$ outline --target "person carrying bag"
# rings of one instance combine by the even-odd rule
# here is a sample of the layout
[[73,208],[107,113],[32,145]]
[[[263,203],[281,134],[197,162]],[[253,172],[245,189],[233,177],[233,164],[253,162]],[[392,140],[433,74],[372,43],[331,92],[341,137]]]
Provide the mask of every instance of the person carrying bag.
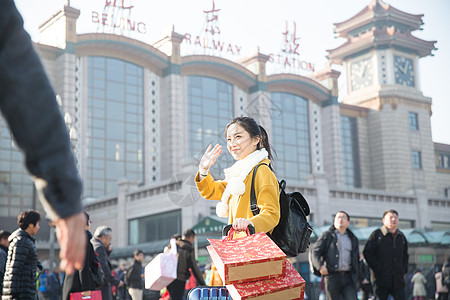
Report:
[[[219,217],[228,217],[228,222],[238,234],[246,230],[248,225],[252,225],[256,232],[271,233],[280,220],[279,185],[271,166],[270,161],[272,157],[267,134],[264,128],[260,126],[251,117],[238,117],[230,121],[225,130],[225,137],[227,141],[227,148],[229,152],[236,161],[234,165],[224,170],[225,179],[216,181],[211,175],[209,171],[223,151],[221,145],[209,145],[199,164],[199,170],[195,178],[196,185],[202,197],[209,200],[220,200],[216,208],[216,212]],[[254,180],[255,191],[258,202],[259,214],[253,215],[250,206],[250,193],[252,182],[252,171],[260,162],[266,165],[260,166]]]

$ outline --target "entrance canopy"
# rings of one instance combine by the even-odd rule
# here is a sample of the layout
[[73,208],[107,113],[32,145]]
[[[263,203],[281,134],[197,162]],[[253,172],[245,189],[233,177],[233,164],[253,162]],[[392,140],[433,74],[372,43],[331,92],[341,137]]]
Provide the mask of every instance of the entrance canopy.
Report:
[[205,217],[191,229],[193,229],[197,235],[212,233],[221,233],[222,229],[226,224],[227,226],[227,219],[214,216],[209,216]]

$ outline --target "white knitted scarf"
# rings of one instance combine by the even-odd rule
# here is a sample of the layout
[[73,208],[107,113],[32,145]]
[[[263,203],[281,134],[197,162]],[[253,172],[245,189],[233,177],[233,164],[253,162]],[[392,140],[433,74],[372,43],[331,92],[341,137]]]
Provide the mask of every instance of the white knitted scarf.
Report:
[[224,170],[225,176],[225,182],[227,182],[227,186],[221,198],[221,201],[217,204],[216,209],[216,214],[220,217],[229,217],[229,207],[228,203],[231,195],[238,196],[244,194],[245,190],[245,185],[244,181],[247,176],[250,172],[257,164],[263,160],[268,158],[268,153],[265,148],[255,151],[248,155],[243,159],[238,161],[229,168]]

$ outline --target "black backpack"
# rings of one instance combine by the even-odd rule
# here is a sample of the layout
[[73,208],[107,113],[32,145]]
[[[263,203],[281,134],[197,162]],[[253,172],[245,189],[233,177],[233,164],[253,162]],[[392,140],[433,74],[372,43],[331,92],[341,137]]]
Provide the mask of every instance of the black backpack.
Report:
[[[283,252],[289,257],[294,257],[306,251],[310,243],[310,237],[313,230],[307,221],[307,216],[309,215],[310,211],[308,203],[300,192],[296,192],[286,193],[285,190],[286,183],[284,179],[279,182],[279,192],[280,212],[281,214],[279,222],[271,234],[268,234]],[[253,176],[251,188],[251,194],[250,198],[251,204],[250,208],[253,214],[256,215],[260,213],[257,202],[254,185],[257,168],[261,165],[268,165],[263,163],[257,165],[253,171]]]

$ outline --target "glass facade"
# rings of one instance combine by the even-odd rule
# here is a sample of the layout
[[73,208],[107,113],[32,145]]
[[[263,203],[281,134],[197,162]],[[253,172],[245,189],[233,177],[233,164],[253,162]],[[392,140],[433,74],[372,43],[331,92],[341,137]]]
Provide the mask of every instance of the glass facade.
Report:
[[96,197],[117,192],[118,188],[117,183],[118,179],[125,178],[132,181],[143,182],[144,178],[144,113],[143,90],[143,68],[121,60],[102,57],[88,57],[88,137],[87,172],[85,179],[85,196]]
[[284,93],[275,92],[271,94],[271,105],[279,108],[280,114],[272,114],[271,120],[272,124],[271,144],[272,144],[276,153],[274,156],[274,166],[277,176],[284,178],[289,182],[306,182],[307,175],[311,174],[311,162],[308,109],[308,100],[296,95]]
[[212,175],[216,178],[224,178],[223,169],[229,167],[235,162],[226,149],[226,141],[224,136],[225,128],[228,123],[233,117],[233,88],[231,84],[214,78],[194,76],[188,76],[187,80],[188,112],[188,153],[189,157],[194,157],[199,160],[209,144],[221,144],[224,148],[224,152],[217,160],[214,166],[211,170]]
[[0,217],[10,217],[17,218],[20,212],[24,210],[31,209],[33,206],[33,183],[24,165],[24,159],[21,150],[16,146],[6,122],[2,116],[0,129],[1,133],[0,148]]
[[357,126],[357,122],[356,118],[352,117],[344,116],[340,116],[341,133],[342,151],[344,175],[344,185],[351,187],[361,187],[360,171],[359,150],[358,141]]
[[168,240],[174,233],[181,233],[181,210],[175,210],[177,211],[172,211],[131,220],[129,222],[129,245],[133,245],[163,240]]

